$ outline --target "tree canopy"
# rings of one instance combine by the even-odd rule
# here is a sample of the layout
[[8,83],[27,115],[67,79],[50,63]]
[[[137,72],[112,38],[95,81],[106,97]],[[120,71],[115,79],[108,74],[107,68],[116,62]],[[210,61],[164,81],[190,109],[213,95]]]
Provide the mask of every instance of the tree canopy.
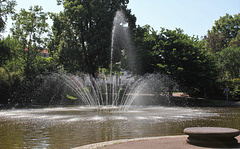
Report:
[[4,31],[7,19],[9,14],[13,14],[15,10],[14,9],[15,5],[16,7],[16,1],[14,0],[0,0],[0,32]]
[[227,14],[219,19],[215,21],[215,25],[212,28],[212,30],[208,31],[208,39],[207,47],[214,53],[215,53],[222,50],[222,49],[227,48],[230,44],[232,39],[236,38],[239,33],[240,27],[240,12],[239,14],[235,14],[234,16]]
[[142,72],[147,73],[160,72],[168,75],[172,78],[179,83],[179,84],[186,92],[191,93],[202,92],[206,88],[212,85],[216,79],[216,64],[212,55],[207,52],[204,48],[204,42],[196,38],[185,35],[181,29],[172,30],[164,29],[164,28],[159,32],[156,31],[149,26],[145,26],[138,31],[139,38],[136,39],[139,43],[138,47],[140,56],[137,58],[144,60],[144,63],[142,68]]
[[17,47],[21,51],[23,63],[22,64],[27,77],[28,77],[32,74],[31,70],[33,66],[37,59],[38,54],[44,49],[45,38],[42,36],[48,32],[48,23],[46,22],[47,18],[47,13],[43,12],[42,11],[42,7],[36,6],[32,7],[30,7],[29,11],[25,10],[26,9],[21,9],[20,13],[14,15],[13,20],[15,21],[11,30],[13,37],[18,43],[16,49]]
[[218,66],[220,70],[220,79],[230,79],[239,78],[239,70],[240,66],[239,61],[239,55],[240,37],[240,13],[237,14],[233,16],[228,14],[215,21],[215,25],[213,26],[211,31],[208,31],[208,36],[206,46],[207,44],[207,49],[215,55],[218,62]]
[[[0,31],[4,31],[5,24],[9,14],[14,14],[12,18],[14,22],[9,37],[0,39],[0,72],[2,77],[0,77],[0,91],[4,89],[4,102],[6,103],[15,89],[25,83],[30,84],[28,91],[33,91],[30,89],[41,84],[42,79],[35,76],[43,75],[60,70],[67,73],[74,73],[82,72],[97,77],[100,70],[110,70],[111,52],[111,44],[114,48],[113,57],[113,63],[114,71],[129,70],[135,75],[144,75],[148,73],[159,73],[164,74],[170,77],[179,84],[181,90],[192,95],[202,96],[205,91],[218,90],[214,87],[220,82],[224,87],[224,82],[239,79],[240,65],[240,14],[232,15],[227,14],[216,21],[212,29],[208,31],[206,38],[200,39],[196,36],[191,37],[184,33],[182,29],[177,28],[173,30],[162,28],[158,31],[154,29],[149,25],[142,26],[136,26],[136,18],[127,7],[130,0],[57,0],[58,4],[63,6],[64,11],[59,13],[49,13],[43,12],[42,6],[32,6],[29,10],[21,9],[19,13],[14,13],[15,0],[0,0],[1,4],[0,13]],[[125,14],[128,24],[126,28],[120,21],[116,27],[121,29],[115,33],[119,35],[113,38],[120,42],[111,43],[114,17],[117,11]],[[42,51],[48,51],[52,56],[48,58],[40,56]],[[47,21],[48,17],[54,21],[49,35],[49,27]],[[232,85],[234,96],[238,94],[240,86],[236,86]],[[123,40],[119,37],[127,32],[128,29],[131,36]],[[38,78],[34,84],[32,80],[33,77]],[[26,97],[26,102],[31,102],[30,98]],[[131,46],[129,48],[125,45],[126,43]]]
[[111,35],[112,27],[112,22],[115,14],[117,10],[121,9],[125,13],[129,20],[130,27],[134,29],[136,19],[127,8],[128,0],[115,0],[103,1],[87,0],[83,1],[73,0],[66,0],[61,2],[64,7],[64,11],[58,15],[53,15],[52,17],[54,21],[52,43],[59,43],[59,45],[54,45],[58,47],[53,47],[52,46],[53,50],[58,50],[60,54],[59,55],[60,62],[67,68],[69,72],[73,72],[80,71],[89,73],[93,75],[97,72],[99,67],[109,68],[110,55]]

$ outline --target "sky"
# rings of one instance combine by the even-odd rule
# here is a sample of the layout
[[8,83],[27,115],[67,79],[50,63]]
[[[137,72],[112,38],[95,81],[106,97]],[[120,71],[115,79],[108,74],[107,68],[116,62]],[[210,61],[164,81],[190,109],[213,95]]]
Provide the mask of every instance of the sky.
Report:
[[[61,6],[57,5],[57,0],[16,0],[17,4],[17,7],[16,5],[15,9],[18,14],[22,8],[28,10],[30,7],[31,6],[37,5],[42,6],[43,10],[43,12],[49,12],[60,13],[58,12],[63,11],[63,6]],[[3,33],[4,38],[5,37],[9,34],[10,34],[10,31],[9,31],[12,26],[12,22],[13,23],[10,17],[9,17],[7,22],[7,26],[5,30],[5,33]],[[48,22],[50,26],[52,26],[52,22],[50,18],[49,18]]]
[[185,33],[191,36],[195,35],[202,36],[207,35],[207,31],[211,29],[214,24],[215,20],[218,20],[221,16],[225,16],[227,13],[231,15],[240,13],[240,0],[130,0],[128,8],[130,8],[137,18],[137,24],[142,25],[148,24],[156,30],[160,30],[160,27],[163,27],[167,29],[172,29],[179,28],[183,29]]
[[[142,26],[148,24],[156,30],[160,30],[161,27],[172,30],[176,28],[180,28],[184,30],[184,33],[190,35],[190,36],[197,35],[200,37],[206,35],[207,35],[207,31],[211,29],[214,24],[215,20],[218,20],[221,16],[225,16],[227,13],[231,15],[240,13],[240,0],[129,0],[128,9],[131,9],[132,13],[136,16],[137,20],[136,24]],[[63,10],[63,6],[58,6],[56,0],[16,0],[18,4],[16,7],[17,13],[22,8],[29,9],[29,7],[35,5],[39,5],[43,7],[43,12],[59,12]],[[12,23],[11,19],[9,19],[6,31],[7,32],[2,35],[7,36],[9,33],[9,29]],[[49,19],[50,26],[52,23]]]

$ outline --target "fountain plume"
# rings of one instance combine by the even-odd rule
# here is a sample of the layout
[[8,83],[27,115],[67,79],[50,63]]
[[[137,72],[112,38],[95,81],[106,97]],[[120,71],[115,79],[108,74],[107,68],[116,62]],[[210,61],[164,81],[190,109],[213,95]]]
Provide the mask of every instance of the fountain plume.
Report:
[[[127,110],[130,106],[138,101],[138,104],[141,103],[139,98],[140,98],[144,95],[154,94],[150,97],[153,97],[157,100],[159,100],[159,96],[167,97],[168,92],[171,80],[167,76],[158,74],[148,74],[144,76],[135,76],[131,75],[126,77],[126,76],[117,74],[113,67],[117,63],[121,63],[121,59],[115,60],[114,53],[122,53],[127,54],[130,67],[134,67],[134,57],[133,46],[131,40],[131,36],[129,32],[128,22],[122,11],[117,11],[113,21],[111,51],[110,73],[109,77],[103,72],[99,74],[97,78],[94,77],[89,74],[83,74],[75,75],[63,73],[55,73],[49,74],[45,76],[41,75],[36,78],[36,82],[39,82],[39,80],[44,80],[42,84],[37,86],[37,88],[32,87],[30,90],[32,95],[37,95],[42,94],[40,90],[44,91],[44,94],[48,92],[49,89],[52,92],[47,94],[49,99],[49,103],[47,103],[46,97],[38,99],[38,96],[30,96],[32,99],[29,100],[31,104],[40,104],[42,103],[51,105],[55,103],[62,104],[70,103],[77,104],[95,106],[100,106],[104,105],[111,106],[119,106],[123,108],[121,109]],[[56,85],[56,90],[57,91],[53,92],[54,88],[46,89],[48,83],[54,84],[54,80]]]

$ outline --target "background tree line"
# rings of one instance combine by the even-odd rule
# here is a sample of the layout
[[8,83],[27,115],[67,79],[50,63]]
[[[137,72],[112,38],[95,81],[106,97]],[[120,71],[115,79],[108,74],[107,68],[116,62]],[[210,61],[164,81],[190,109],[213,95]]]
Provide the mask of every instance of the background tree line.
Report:
[[[0,45],[0,81],[1,99],[0,103],[6,103],[13,97],[17,87],[27,82],[31,82],[38,75],[61,71],[74,74],[80,72],[88,73],[95,76],[101,68],[109,69],[110,57],[112,22],[117,10],[122,10],[125,14],[128,21],[135,47],[134,50],[136,62],[136,66],[130,68],[122,64],[120,69],[128,70],[137,75],[143,75],[147,73],[162,73],[168,75],[177,82],[186,93],[200,97],[205,92],[212,96],[221,95],[222,91],[225,86],[231,87],[231,95],[239,98],[240,91],[240,13],[233,16],[228,14],[215,21],[215,25],[208,32],[206,38],[191,37],[186,34],[180,29],[170,30],[162,28],[158,31],[154,30],[150,25],[140,26],[136,26],[136,18],[127,7],[129,0],[106,0],[102,1],[86,0],[82,1],[76,0],[57,0],[58,4],[64,6],[64,11],[56,14],[52,13],[43,12],[41,6],[34,6],[29,8],[29,10],[22,9],[19,13],[15,13],[14,7],[17,3],[13,0],[1,0],[0,25],[0,30],[4,32],[5,22],[11,16],[14,22],[10,35],[5,38],[1,36]],[[52,57],[46,58],[41,56],[42,51],[47,49]],[[122,61],[127,61],[127,57],[122,54],[123,49],[119,49],[118,53]],[[47,19],[53,19],[53,27],[48,26]]]

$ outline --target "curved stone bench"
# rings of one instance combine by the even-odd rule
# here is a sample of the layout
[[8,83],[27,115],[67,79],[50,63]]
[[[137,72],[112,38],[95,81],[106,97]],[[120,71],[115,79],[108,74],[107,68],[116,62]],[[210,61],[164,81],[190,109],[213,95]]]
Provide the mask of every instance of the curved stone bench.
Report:
[[239,135],[240,133],[240,131],[236,129],[219,127],[192,127],[184,129],[184,133],[190,136],[187,138],[187,142],[190,144],[204,146],[219,147],[234,146],[238,144],[238,140],[235,137]]

